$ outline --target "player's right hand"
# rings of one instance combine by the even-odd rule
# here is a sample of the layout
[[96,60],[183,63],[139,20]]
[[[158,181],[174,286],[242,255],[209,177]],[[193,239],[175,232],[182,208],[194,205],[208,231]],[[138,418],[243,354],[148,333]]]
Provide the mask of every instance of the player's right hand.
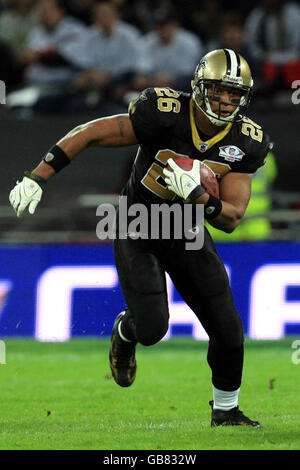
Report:
[[30,214],[34,214],[36,208],[41,199],[43,191],[40,185],[35,181],[29,177],[25,176],[22,181],[17,183],[10,193],[9,198],[10,203],[15,211],[18,217],[21,217],[23,213],[27,206]]
[[[164,168],[163,172],[168,189],[172,191],[180,197],[186,202],[190,202],[190,196],[192,195],[196,198],[205,192],[201,184],[200,160],[194,159],[193,162],[193,166],[191,170],[183,170],[176,162],[173,158],[169,158],[167,162],[170,167],[171,167],[172,171],[168,170],[168,168]],[[196,190],[197,192],[197,196],[194,196]]]

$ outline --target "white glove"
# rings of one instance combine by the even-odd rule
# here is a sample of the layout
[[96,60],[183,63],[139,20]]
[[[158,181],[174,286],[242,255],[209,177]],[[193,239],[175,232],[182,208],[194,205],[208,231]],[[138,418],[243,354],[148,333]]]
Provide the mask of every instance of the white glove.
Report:
[[[200,160],[193,160],[193,166],[191,170],[183,170],[176,164],[176,160],[170,158],[167,162],[174,171],[169,171],[166,167],[163,171],[168,189],[172,191],[187,202],[191,202],[205,192],[205,191],[201,185],[200,164]],[[192,197],[191,201],[189,197],[191,195]]]
[[25,176],[21,182],[17,182],[16,186],[12,190],[9,196],[9,200],[18,217],[21,217],[26,207],[29,205],[28,210],[30,214],[34,214],[36,208],[41,199],[43,191],[41,187],[37,182],[30,178]]

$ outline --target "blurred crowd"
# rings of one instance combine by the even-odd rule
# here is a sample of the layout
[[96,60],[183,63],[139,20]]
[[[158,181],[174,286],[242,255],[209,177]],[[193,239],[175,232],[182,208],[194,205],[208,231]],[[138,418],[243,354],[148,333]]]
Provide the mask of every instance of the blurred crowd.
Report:
[[242,54],[251,65],[257,96],[271,96],[281,90],[290,89],[293,82],[300,78],[300,10],[299,3],[286,0],[260,0],[248,2],[208,0],[200,2],[196,0],[175,1],[137,0],[128,1],[124,0],[3,0],[0,9],[0,79],[7,83],[7,105],[14,109],[25,108],[38,112],[59,112],[99,108],[106,101],[114,102],[125,108],[137,92],[149,86],[166,86],[190,92],[190,81],[196,66],[202,56],[211,50],[219,48],[230,48]]

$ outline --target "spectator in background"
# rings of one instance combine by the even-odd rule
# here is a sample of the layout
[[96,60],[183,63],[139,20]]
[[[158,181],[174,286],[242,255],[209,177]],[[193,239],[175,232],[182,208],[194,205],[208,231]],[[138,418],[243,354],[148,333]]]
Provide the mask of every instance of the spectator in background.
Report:
[[132,0],[129,2],[125,0],[111,0],[121,13],[122,17],[125,21],[129,22],[134,25],[144,34],[148,32],[152,29],[153,25],[153,12],[156,8],[155,4],[159,1],[151,0]]
[[5,82],[6,88],[6,93],[11,91],[22,82],[22,76],[21,69],[15,55],[9,45],[3,41],[0,40],[0,55],[1,59],[0,64],[0,79]]
[[275,89],[286,87],[290,87],[292,82],[300,77],[300,61],[299,57],[300,47],[300,11],[299,6],[294,3],[281,0],[261,0],[260,5],[251,12],[248,17],[246,23],[246,35],[247,43],[253,52],[256,58],[264,62],[264,79],[267,85]]
[[205,44],[215,39],[219,34],[221,23],[221,17],[223,13],[222,8],[220,1],[216,0],[205,0],[199,5],[198,10],[195,11],[193,22],[195,30],[201,38]]
[[140,33],[134,26],[120,20],[117,9],[113,3],[108,1],[103,1],[95,5],[93,9],[92,24],[89,37],[85,44],[83,53],[85,70],[77,77],[75,85],[80,90],[88,90],[95,89],[103,92],[106,96],[113,91],[118,95],[118,91],[123,87],[127,87],[130,83],[135,73],[140,54]]
[[25,67],[25,80],[27,84],[60,86],[68,84],[74,75],[74,70],[82,66],[82,60],[81,56],[78,52],[80,46],[87,34],[87,29],[82,23],[70,16],[67,16],[64,4],[61,0],[41,0],[38,6],[39,24],[33,29],[29,35],[26,48],[22,56],[23,63]]
[[233,11],[222,15],[219,35],[215,37],[212,41],[209,41],[207,45],[208,51],[224,48],[230,49],[242,55],[246,60],[250,66],[253,75],[255,88],[260,88],[262,76],[262,61],[254,56],[246,40],[243,19],[239,13]]
[[0,39],[9,46],[17,59],[18,59],[23,49],[29,34],[34,26],[36,26],[37,22],[36,0],[9,0],[7,4],[7,9],[0,14]]
[[35,8],[35,0],[8,0],[6,7],[0,14],[0,55],[1,59],[0,66],[0,79],[4,81],[6,85],[6,89],[8,93],[21,84],[23,79],[20,59],[28,34],[37,22],[37,14]]
[[136,88],[139,90],[149,87],[155,86],[164,87],[168,86],[185,91],[190,91],[190,77],[204,52],[203,45],[196,35],[182,28],[172,10],[163,10],[156,11],[155,22],[155,30],[145,35],[143,39],[142,48],[142,54],[139,66],[139,73],[136,79]]
[[92,23],[92,14],[94,5],[97,3],[97,0],[66,0],[66,4],[68,9],[69,14],[71,15],[89,27]]

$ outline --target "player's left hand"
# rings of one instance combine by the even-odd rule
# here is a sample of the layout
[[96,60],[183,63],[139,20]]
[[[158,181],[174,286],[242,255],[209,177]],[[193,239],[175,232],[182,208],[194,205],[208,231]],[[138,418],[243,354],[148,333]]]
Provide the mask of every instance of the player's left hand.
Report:
[[200,161],[195,159],[193,162],[193,166],[191,170],[184,170],[177,165],[174,159],[170,158],[167,162],[169,166],[174,170],[172,172],[166,168],[163,171],[168,189],[172,191],[187,202],[190,202],[198,197],[204,193],[205,191],[201,185]]

